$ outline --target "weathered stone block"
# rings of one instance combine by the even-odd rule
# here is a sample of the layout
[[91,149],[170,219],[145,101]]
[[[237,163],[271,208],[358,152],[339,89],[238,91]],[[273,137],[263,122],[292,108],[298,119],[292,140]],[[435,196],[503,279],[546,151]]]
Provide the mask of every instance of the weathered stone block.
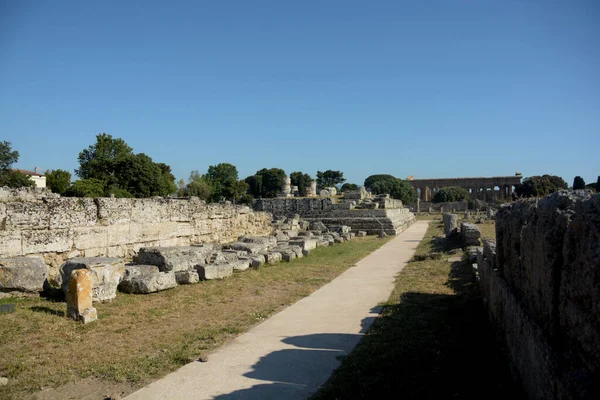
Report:
[[251,267],[256,269],[263,265],[266,261],[266,256],[264,255],[257,255],[255,256],[251,256],[250,259],[251,263],[250,265]]
[[272,264],[279,262],[282,260],[282,254],[279,252],[269,252],[265,257],[267,263]]
[[5,213],[6,215],[4,224],[6,230],[29,229],[49,229],[50,214],[45,203],[21,202],[5,203]]
[[16,230],[16,231],[10,230],[12,231],[0,231],[0,255],[7,257],[11,257],[18,256],[22,255],[21,231]]
[[292,245],[301,247],[302,250],[311,250],[316,248],[317,246],[317,240],[313,239],[302,239],[296,238],[289,241],[289,244]]
[[89,269],[92,282],[93,295],[93,302],[112,300],[116,297],[116,291],[125,271],[123,260],[118,258],[100,257],[79,257],[67,261],[61,266],[62,288],[66,293],[68,281],[72,271],[79,269]]
[[54,230],[38,230],[22,231],[22,255],[32,254],[54,252],[64,252],[71,251],[73,246],[73,235],[71,229],[58,229]]
[[132,199],[120,198],[95,198],[94,200],[97,207],[97,215],[99,218],[99,223],[102,225],[108,226],[120,224],[128,224],[132,222],[131,216],[133,204]]
[[137,262],[141,264],[156,265],[162,272],[173,271],[186,271],[193,268],[197,264],[207,262],[207,257],[209,257],[213,250],[213,245],[206,245],[202,246],[176,247],[150,247],[140,248],[137,258]]
[[196,264],[195,268],[201,280],[222,279],[231,276],[233,273],[233,265],[229,263],[225,263],[221,264]]
[[80,228],[74,228],[73,231],[74,245],[76,249],[81,250],[96,248],[104,248],[108,247],[108,238],[107,231],[105,227],[84,227]]
[[156,292],[173,288],[177,286],[176,276],[174,272],[160,272],[157,266],[150,265],[134,265],[125,267],[125,273],[122,280],[118,285],[118,289],[122,292],[126,293],[145,294]]
[[14,257],[10,258],[0,258],[0,291],[41,292],[48,275],[48,268],[43,259],[30,257]]
[[198,274],[196,270],[190,270],[186,271],[181,271],[175,272],[175,275],[177,284],[190,284],[199,282],[199,278]]
[[68,279],[66,294],[67,310],[67,315],[74,320],[80,320],[85,324],[93,321],[97,319],[97,313],[92,304],[92,281],[91,272],[85,268],[72,271]]
[[464,244],[468,246],[479,246],[479,239],[481,235],[479,228],[475,224],[469,223],[461,223],[461,237]]
[[99,223],[97,215],[97,206],[94,199],[90,198],[65,198],[64,197],[47,200],[47,205],[49,213],[49,229],[63,229],[77,227],[90,227]]
[[234,242],[232,243],[228,243],[223,245],[223,249],[230,249],[244,251],[250,254],[257,254],[266,252],[268,250],[269,246],[263,244],[257,243]]
[[444,234],[446,235],[450,235],[456,233],[458,230],[458,222],[459,220],[458,215],[454,214],[444,214],[443,216],[444,230]]

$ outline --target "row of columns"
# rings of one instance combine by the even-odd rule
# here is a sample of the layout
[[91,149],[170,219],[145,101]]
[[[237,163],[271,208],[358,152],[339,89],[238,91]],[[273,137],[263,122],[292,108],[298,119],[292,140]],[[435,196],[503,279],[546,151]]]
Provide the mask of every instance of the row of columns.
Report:
[[[505,199],[510,200],[512,197],[513,189],[513,185],[496,185],[492,186],[480,185],[482,186],[465,187],[469,192],[471,199],[474,200],[493,201],[497,199]],[[431,188],[428,185],[423,187],[419,187],[419,199],[422,201],[428,202],[432,201],[436,192],[441,189],[437,187]],[[498,186],[499,190],[494,189]]]

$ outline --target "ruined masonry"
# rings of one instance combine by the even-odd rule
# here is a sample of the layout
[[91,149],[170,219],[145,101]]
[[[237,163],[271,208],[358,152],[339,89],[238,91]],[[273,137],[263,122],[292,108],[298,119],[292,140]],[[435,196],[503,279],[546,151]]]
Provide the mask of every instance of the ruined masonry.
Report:
[[92,305],[92,281],[91,272],[86,269],[78,269],[71,272],[66,291],[67,310],[67,314],[71,319],[80,320],[85,324],[97,320],[97,311]]
[[499,335],[505,340],[516,376],[531,399],[600,399],[600,194],[592,195],[589,190],[559,192],[542,199],[523,200],[502,207],[496,215],[496,241],[485,241],[483,249],[478,252],[477,269],[482,293],[492,321]]

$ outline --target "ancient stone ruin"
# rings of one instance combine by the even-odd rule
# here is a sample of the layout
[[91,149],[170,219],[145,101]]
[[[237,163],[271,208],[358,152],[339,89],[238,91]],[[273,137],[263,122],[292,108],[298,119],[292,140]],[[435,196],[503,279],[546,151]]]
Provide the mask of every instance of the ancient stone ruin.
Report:
[[522,200],[502,207],[496,215],[496,242],[487,240],[478,254],[477,268],[481,289],[493,323],[499,334],[506,341],[515,374],[531,399],[600,399],[600,194],[592,195],[588,190],[558,192],[543,199]]
[[296,216],[312,224],[319,223],[326,228],[334,231],[340,226],[348,226],[353,233],[362,232],[375,235],[396,235],[411,225],[415,220],[415,216],[409,209],[404,207],[400,200],[393,199],[386,195],[373,196],[362,187],[356,191],[346,191],[341,199],[330,197],[335,194],[334,187],[322,190],[324,197],[316,198],[276,198],[258,199],[253,202],[254,211],[270,213],[277,217],[291,217]]
[[[358,231],[346,225],[339,218],[327,225],[316,219],[309,221],[301,219],[299,215],[286,216],[251,210],[247,207],[223,204],[211,205],[192,199],[117,199],[107,198],[85,199],[62,198],[44,191],[0,191],[0,237],[9,238],[0,245],[0,293],[25,292],[35,293],[59,287],[66,296],[68,316],[86,323],[96,319],[96,311],[91,302],[112,301],[118,292],[147,294],[205,280],[226,278],[238,271],[307,256],[318,246],[329,246],[367,234],[365,230]],[[382,196],[364,211],[374,212],[396,203]]]

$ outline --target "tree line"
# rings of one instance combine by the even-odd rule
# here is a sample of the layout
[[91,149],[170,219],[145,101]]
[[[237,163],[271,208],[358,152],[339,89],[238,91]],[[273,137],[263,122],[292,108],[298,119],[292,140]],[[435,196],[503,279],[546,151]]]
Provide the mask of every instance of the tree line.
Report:
[[[79,168],[74,171],[79,179],[71,182],[71,173],[60,169],[46,171],[46,185],[53,192],[64,196],[81,197],[134,197],[139,198],[157,196],[197,197],[210,202],[230,201],[236,203],[249,203],[255,198],[273,198],[280,193],[286,172],[279,168],[264,168],[241,180],[236,166],[225,162],[209,166],[204,175],[197,170],[191,172],[188,181],[180,180],[177,185],[169,165],[153,161],[151,157],[143,153],[136,153],[124,140],[105,133],[96,135],[96,142],[80,152],[78,156]],[[334,170],[317,171],[316,180],[303,171],[295,171],[290,174],[291,186],[297,186],[299,196],[307,196],[306,190],[314,181],[319,189],[337,187],[341,192],[360,189],[357,184],[346,182],[343,172]],[[417,193],[407,180],[398,178],[388,174],[376,174],[368,177],[364,183],[365,188],[375,194],[387,194],[408,204],[416,202]],[[14,188],[36,186],[29,176],[11,168],[18,160],[19,152],[11,148],[10,142],[0,140],[0,185]],[[551,175],[526,177],[514,190],[517,197],[543,196],[561,189],[567,189],[568,185],[562,178]],[[435,202],[469,200],[469,193],[461,188],[450,187],[439,190],[434,197]],[[573,189],[588,188],[600,191],[600,176],[596,184],[586,185],[583,178],[576,176],[573,185]]]

